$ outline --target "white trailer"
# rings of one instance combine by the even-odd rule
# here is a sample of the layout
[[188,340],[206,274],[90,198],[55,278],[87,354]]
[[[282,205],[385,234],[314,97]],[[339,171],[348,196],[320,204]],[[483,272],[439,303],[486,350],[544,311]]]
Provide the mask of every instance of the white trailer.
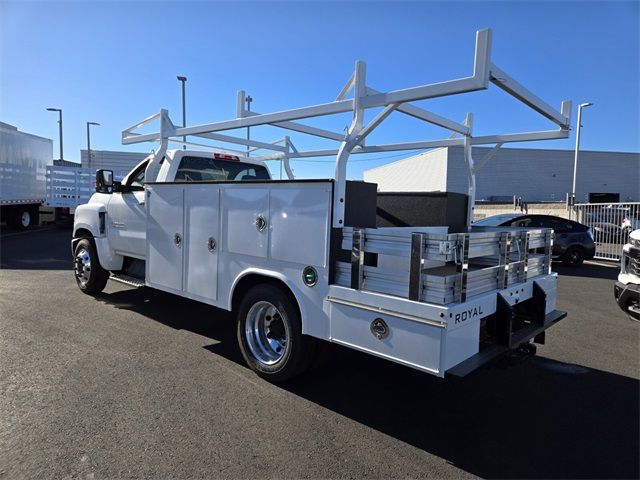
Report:
[[[535,351],[534,342],[544,343],[545,330],[567,315],[556,309],[557,276],[551,272],[552,231],[511,228],[471,228],[475,182],[473,144],[494,144],[496,151],[503,143],[568,137],[571,105],[565,101],[558,112],[491,63],[491,30],[477,32],[474,73],[466,78],[382,93],[365,85],[365,64],[357,61],[355,71],[334,102],[268,114],[245,111],[244,92],[239,92],[236,119],[191,127],[175,127],[165,109],[123,131],[123,144],[160,141],[160,147],[119,182],[114,182],[112,172],[102,170],[96,175],[97,192],[86,205],[77,207],[72,244],[77,284],[84,293],[95,294],[103,289],[108,279],[163,290],[235,312],[238,340],[246,363],[263,378],[282,382],[302,372],[311,360],[318,340],[334,342],[436,375],[463,375],[498,357],[517,349],[530,354]],[[418,225],[377,228],[375,220],[375,185],[346,182],[346,165],[350,154],[428,148],[446,145],[464,146],[469,184],[468,204],[461,227]],[[556,124],[558,130],[474,137],[471,113],[462,124],[414,106],[408,102],[486,89],[492,82]],[[372,146],[363,142],[394,111],[452,130],[459,138]],[[340,142],[337,149],[306,151],[296,149],[288,136],[271,144],[218,132],[262,125],[270,125]],[[335,179],[295,180],[288,163],[291,158],[336,156]],[[210,153],[168,149],[168,142],[180,143],[183,136],[197,137],[249,147],[254,156],[222,151]],[[353,120],[346,134],[304,125],[298,120],[352,111]],[[283,160],[288,180],[271,180],[262,160]],[[159,131],[142,135],[135,130],[159,119]],[[364,121],[365,109],[383,108],[367,125]]]
[[52,165],[52,140],[23,132],[19,131],[16,127],[0,122],[0,218],[10,226],[16,228],[25,229],[38,224],[40,206],[45,201],[45,173],[47,166]]
[[136,165],[148,155],[145,153],[92,150],[90,159],[87,150],[81,150],[81,157],[82,163],[76,166],[63,165],[56,165],[48,166],[46,170],[46,206],[55,208],[56,223],[72,223],[75,209],[78,205],[87,203],[95,191],[95,174],[98,169],[111,169],[114,173],[114,179],[120,180]]

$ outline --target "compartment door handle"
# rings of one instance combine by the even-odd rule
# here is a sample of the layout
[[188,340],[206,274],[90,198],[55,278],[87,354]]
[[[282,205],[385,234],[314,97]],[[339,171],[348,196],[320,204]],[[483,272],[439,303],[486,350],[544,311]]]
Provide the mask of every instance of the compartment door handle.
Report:
[[258,215],[255,221],[255,225],[258,231],[261,232],[265,230],[267,226],[267,222],[266,218],[262,215]]
[[213,253],[217,248],[217,244],[215,238],[213,237],[209,237],[207,241],[207,247],[209,251],[209,252]]

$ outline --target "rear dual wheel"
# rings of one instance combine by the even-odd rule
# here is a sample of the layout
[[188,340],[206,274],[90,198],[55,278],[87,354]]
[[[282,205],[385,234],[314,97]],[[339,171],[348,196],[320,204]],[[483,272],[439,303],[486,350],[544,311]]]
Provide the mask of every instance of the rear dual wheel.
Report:
[[314,356],[316,344],[314,339],[302,334],[300,313],[292,300],[281,288],[271,284],[260,284],[250,289],[241,301],[238,311],[237,336],[241,352],[248,366],[260,376],[272,382],[284,382],[302,373],[310,364]]

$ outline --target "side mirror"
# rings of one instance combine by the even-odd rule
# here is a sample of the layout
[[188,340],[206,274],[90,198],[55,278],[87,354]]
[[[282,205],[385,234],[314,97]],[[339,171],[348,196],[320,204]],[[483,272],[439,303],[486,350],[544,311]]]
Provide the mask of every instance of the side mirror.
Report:
[[105,193],[109,194],[113,193],[113,188],[114,184],[113,179],[113,171],[109,170],[99,169],[96,173],[96,178],[95,185],[97,193]]

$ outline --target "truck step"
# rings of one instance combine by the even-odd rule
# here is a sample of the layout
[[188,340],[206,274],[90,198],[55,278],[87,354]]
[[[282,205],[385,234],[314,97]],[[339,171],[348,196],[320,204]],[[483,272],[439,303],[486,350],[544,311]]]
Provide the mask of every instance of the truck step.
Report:
[[123,274],[117,274],[111,273],[109,279],[132,287],[139,288],[145,287],[145,280]]

